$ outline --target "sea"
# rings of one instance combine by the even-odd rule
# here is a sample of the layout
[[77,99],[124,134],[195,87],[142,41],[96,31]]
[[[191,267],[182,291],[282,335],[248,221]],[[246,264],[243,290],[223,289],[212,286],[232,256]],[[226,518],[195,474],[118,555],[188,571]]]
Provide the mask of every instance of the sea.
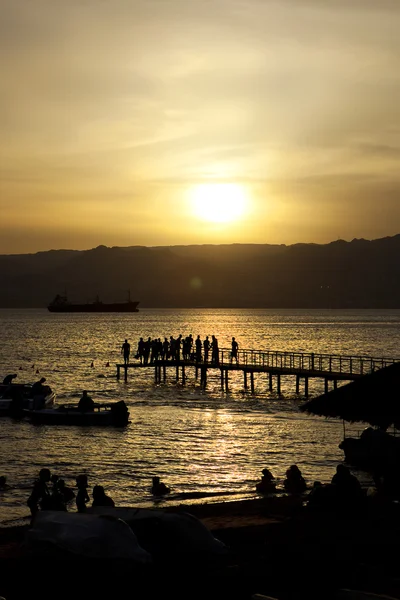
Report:
[[[337,464],[344,460],[338,445],[343,437],[343,423],[339,420],[308,416],[298,409],[306,398],[296,394],[295,377],[282,377],[281,396],[269,389],[266,374],[255,374],[255,394],[244,389],[243,374],[231,373],[229,393],[221,391],[219,371],[210,372],[206,389],[202,390],[193,369],[187,368],[185,385],[175,380],[175,368],[168,369],[166,383],[154,383],[154,369],[131,369],[127,381],[117,379],[116,363],[122,363],[121,346],[126,338],[131,343],[133,357],[140,337],[200,336],[215,335],[221,348],[228,348],[233,335],[242,349],[331,354],[400,359],[400,310],[334,310],[142,309],[136,314],[53,314],[44,309],[0,309],[0,379],[10,373],[18,373],[17,382],[32,383],[43,376],[57,395],[56,403],[77,402],[85,388],[96,402],[125,401],[129,409],[131,423],[124,429],[34,425],[5,418],[0,419],[0,475],[6,475],[9,489],[0,493],[0,525],[4,527],[29,522],[28,496],[40,469],[46,466],[74,489],[76,475],[87,473],[90,491],[94,485],[102,485],[118,506],[157,507],[183,503],[210,502],[259,497],[254,489],[263,468],[269,467],[281,487],[288,467],[296,462],[310,486],[314,480],[329,482]],[[152,476],[159,476],[172,490],[164,500],[155,500],[150,492]],[[309,394],[313,396],[323,393],[323,381],[310,380]],[[356,436],[366,426],[361,423],[347,426],[346,431]],[[368,475],[357,473],[363,483],[368,484]]]

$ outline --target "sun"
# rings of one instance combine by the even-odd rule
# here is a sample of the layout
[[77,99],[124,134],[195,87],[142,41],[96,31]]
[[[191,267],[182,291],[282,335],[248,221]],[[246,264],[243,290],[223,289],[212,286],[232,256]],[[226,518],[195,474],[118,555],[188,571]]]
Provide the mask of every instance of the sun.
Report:
[[193,189],[190,194],[193,211],[196,216],[204,220],[216,223],[225,223],[235,221],[241,218],[246,211],[247,203],[247,197],[243,188],[239,184],[225,183],[211,183],[209,184],[200,184]]

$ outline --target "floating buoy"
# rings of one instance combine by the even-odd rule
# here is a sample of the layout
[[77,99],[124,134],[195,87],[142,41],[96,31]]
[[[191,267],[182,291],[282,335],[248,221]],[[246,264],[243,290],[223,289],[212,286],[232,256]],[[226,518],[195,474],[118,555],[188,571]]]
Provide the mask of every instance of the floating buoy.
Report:
[[33,364],[31,368],[33,369],[35,365]]
[[110,365],[108,361],[106,364],[106,367],[109,367]]
[[23,370],[22,365],[21,367],[20,365],[19,370]]
[[39,374],[40,372],[38,368],[36,371],[36,374]]
[[92,369],[94,367],[94,363],[92,361],[91,366]]

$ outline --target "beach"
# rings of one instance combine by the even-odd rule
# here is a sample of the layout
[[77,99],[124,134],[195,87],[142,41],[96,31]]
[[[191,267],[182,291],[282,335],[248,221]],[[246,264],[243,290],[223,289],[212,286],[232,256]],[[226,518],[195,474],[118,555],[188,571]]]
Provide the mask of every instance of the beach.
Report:
[[[400,581],[398,577],[398,537],[400,533],[400,511],[398,503],[389,503],[383,507],[372,504],[358,513],[311,512],[305,505],[302,499],[289,496],[282,500],[269,498],[257,500],[171,507],[166,511],[178,514],[188,512],[201,521],[230,550],[225,558],[216,560],[200,557],[181,556],[178,561],[173,555],[149,567],[135,567],[123,561],[97,560],[70,560],[65,556],[36,557],[25,553],[23,543],[28,527],[0,529],[0,551],[2,574],[0,593],[10,600],[26,598],[28,589],[34,598],[39,594],[41,598],[54,597],[53,584],[57,587],[57,597],[130,599],[135,598],[218,598],[250,600],[254,594],[263,594],[277,599],[320,598],[338,598],[339,589],[361,590],[400,598]],[[83,579],[79,587],[74,584],[82,575]]]

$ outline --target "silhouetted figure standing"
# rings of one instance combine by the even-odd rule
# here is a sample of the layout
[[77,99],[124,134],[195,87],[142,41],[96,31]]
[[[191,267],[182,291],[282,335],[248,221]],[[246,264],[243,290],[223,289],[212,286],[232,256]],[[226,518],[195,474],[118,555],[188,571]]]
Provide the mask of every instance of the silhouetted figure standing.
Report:
[[45,509],[48,507],[50,500],[50,494],[47,485],[50,482],[51,476],[50,470],[46,468],[42,468],[39,473],[39,477],[34,483],[32,491],[27,503],[33,517],[38,512],[39,508]]
[[237,364],[238,362],[238,344],[234,337],[232,337],[231,354],[230,360],[231,364],[234,358]]
[[92,505],[93,507],[98,506],[106,507],[107,506],[114,507],[115,503],[111,497],[105,494],[104,487],[99,485],[95,485],[93,489],[93,500]]
[[208,362],[210,346],[209,336],[206,336],[205,340],[203,341],[204,357],[204,362],[206,363]]
[[177,339],[175,341],[175,357],[178,362],[180,359],[181,348],[182,340],[182,335],[179,335]]
[[166,338],[165,336],[164,341],[162,344],[162,358],[163,360],[167,360],[168,359],[169,347],[169,343],[167,337]]
[[76,504],[78,512],[82,513],[86,511],[86,503],[90,501],[87,491],[88,483],[87,476],[83,474],[76,477],[76,484],[78,488],[78,492],[76,498]]
[[142,337],[140,337],[140,339],[138,343],[137,354],[137,358],[139,358],[141,364],[143,364],[144,355],[145,351],[145,343]]
[[211,343],[212,349],[212,364],[217,365],[219,364],[219,351],[218,340],[213,334],[212,339],[212,345]]
[[200,336],[201,335],[198,335],[195,342],[195,356],[196,362],[201,362],[202,356],[202,342]]
[[151,350],[151,339],[149,336],[146,342],[144,342],[144,365],[146,365],[149,363],[149,359]]
[[127,339],[125,339],[125,341],[122,345],[121,350],[121,354],[123,354],[124,360],[124,364],[128,364],[129,363],[130,349],[130,344],[129,344]]

